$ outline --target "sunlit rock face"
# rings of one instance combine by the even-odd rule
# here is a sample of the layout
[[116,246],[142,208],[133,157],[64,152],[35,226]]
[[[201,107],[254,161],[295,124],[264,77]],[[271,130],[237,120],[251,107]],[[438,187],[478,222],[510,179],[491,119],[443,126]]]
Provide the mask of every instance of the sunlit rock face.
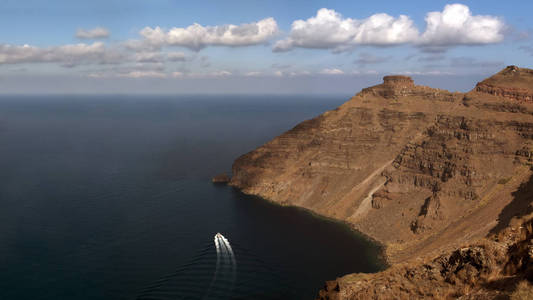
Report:
[[[394,265],[385,271],[373,274],[350,274],[327,282],[318,294],[318,300],[369,299],[530,299],[533,291],[533,220],[533,214],[527,214],[513,219],[507,227],[490,236],[442,253],[431,258],[412,260],[408,262]],[[531,195],[531,181],[529,191]]]
[[492,77],[485,80],[477,84],[475,90],[479,92],[494,95],[521,102],[533,103],[533,70],[520,68],[513,66],[508,67]]
[[[469,93],[455,93],[418,85],[408,76],[386,76],[383,83],[363,90],[338,108],[301,123],[262,146],[240,157],[235,161],[230,185],[240,188],[245,193],[257,195],[281,204],[304,207],[322,215],[344,221],[386,246],[386,256],[392,263],[431,253],[484,236],[500,222],[499,214],[514,198],[513,194],[530,176],[529,164],[533,158],[533,104],[528,97],[533,91],[533,70],[509,67],[478,85]],[[520,89],[519,93],[500,93],[482,88],[488,85],[499,88]]]

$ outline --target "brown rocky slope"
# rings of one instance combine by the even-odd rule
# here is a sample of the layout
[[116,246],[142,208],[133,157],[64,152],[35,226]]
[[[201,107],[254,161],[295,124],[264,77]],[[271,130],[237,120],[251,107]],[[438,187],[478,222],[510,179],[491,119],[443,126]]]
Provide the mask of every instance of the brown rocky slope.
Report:
[[242,156],[234,162],[230,184],[249,194],[254,194],[281,204],[304,207],[322,215],[341,220],[384,245],[387,259],[392,263],[405,262],[416,258],[422,260],[431,258],[507,227],[513,215],[524,212],[527,204],[514,202],[521,189],[531,176],[530,166],[533,156],[533,70],[511,66],[480,83],[470,93],[456,93],[415,85],[411,78],[404,76],[385,76],[383,84],[364,89],[340,107],[304,122],[255,150]]
[[411,261],[394,265],[387,270],[376,274],[350,274],[329,283],[319,293],[319,300],[362,299],[533,299],[533,234],[533,214],[520,219],[514,219],[513,224],[504,230],[486,239],[481,239],[470,245],[442,254],[430,259]]

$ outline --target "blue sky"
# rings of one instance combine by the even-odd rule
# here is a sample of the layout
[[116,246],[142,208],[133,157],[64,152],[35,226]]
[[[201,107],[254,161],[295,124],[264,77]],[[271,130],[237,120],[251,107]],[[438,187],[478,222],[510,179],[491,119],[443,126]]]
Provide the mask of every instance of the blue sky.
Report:
[[193,93],[199,92],[294,93],[351,93],[386,74],[395,73],[411,75],[419,82],[454,90],[466,90],[476,81],[511,64],[533,68],[533,20],[530,16],[533,6],[531,1],[373,1],[193,1],[147,0],[121,1],[115,0],[71,1],[3,0],[0,8],[0,93],[119,93],[136,92]]

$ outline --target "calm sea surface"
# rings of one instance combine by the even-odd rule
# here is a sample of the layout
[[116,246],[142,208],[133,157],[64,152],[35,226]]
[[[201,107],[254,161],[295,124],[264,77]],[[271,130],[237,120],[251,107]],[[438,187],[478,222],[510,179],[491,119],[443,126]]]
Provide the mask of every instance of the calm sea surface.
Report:
[[[383,268],[377,257],[379,249],[341,225],[315,217],[299,209],[279,207],[257,198],[244,195],[230,187],[211,185],[210,176],[229,170],[234,159],[291,128],[299,122],[334,108],[349,98],[344,96],[0,96],[0,299],[313,299],[325,281],[350,272],[373,272]],[[232,249],[217,253],[213,238],[218,231],[228,239]]]

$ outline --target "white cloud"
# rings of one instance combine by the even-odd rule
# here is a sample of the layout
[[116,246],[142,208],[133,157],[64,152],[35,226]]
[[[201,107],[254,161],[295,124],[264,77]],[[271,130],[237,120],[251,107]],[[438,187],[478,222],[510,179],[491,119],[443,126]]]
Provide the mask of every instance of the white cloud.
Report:
[[305,71],[294,71],[289,73],[290,76],[304,76],[311,75],[311,72],[307,71],[303,70]]
[[111,35],[108,29],[101,27],[96,27],[96,28],[85,30],[87,29],[78,29],[75,36],[80,39],[96,39],[107,38]]
[[166,78],[167,76],[164,72],[154,71],[153,71],[134,70],[126,73],[122,73],[117,75],[118,77],[133,78]]
[[262,74],[261,72],[253,71],[245,73],[245,76],[248,77],[252,77],[261,76]]
[[[196,51],[208,46],[219,46],[236,47],[266,43],[279,32],[278,25],[272,17],[248,24],[234,25],[204,26],[196,24],[187,27],[166,29],[147,27],[140,31],[140,39],[104,43],[100,41],[44,47],[21,45],[0,44],[0,66],[4,64],[27,64],[50,63],[66,67],[73,67],[79,65],[95,65],[89,72],[96,72],[96,65],[112,64],[112,66],[100,66],[98,71],[108,72],[111,77],[160,77],[209,78],[233,76],[292,76],[353,74],[347,69],[328,68],[320,70],[328,65],[320,65],[311,73],[302,70],[303,65],[295,66],[274,63],[271,70],[264,70],[260,73],[239,69],[209,71],[226,68],[215,60],[184,49],[168,49],[167,46],[182,46]],[[408,44],[418,48],[425,52],[441,52],[451,47],[461,45],[477,45],[497,43],[503,40],[508,28],[500,18],[492,16],[474,15],[467,6],[460,4],[445,5],[441,12],[429,12],[425,18],[427,25],[424,31],[418,30],[408,16],[402,15],[395,17],[382,13],[373,15],[364,19],[354,19],[345,17],[333,10],[324,8],[317,11],[316,15],[306,20],[295,20],[287,37],[274,44],[273,51],[291,50],[298,47],[304,48],[328,49],[334,52],[346,51],[361,46],[390,46],[402,44]],[[393,56],[381,56],[370,51],[366,52],[357,51],[361,54],[354,61],[359,67],[391,62]],[[487,61],[473,61],[459,57],[450,60],[452,67],[470,68],[475,67],[494,67],[502,63]],[[79,29],[75,36],[81,38],[101,38],[109,36],[109,31],[101,27],[90,29]],[[420,62],[430,62],[444,60],[443,52],[418,58]],[[171,65],[179,65],[178,72],[173,73],[165,67],[165,62],[184,62]],[[533,55],[533,46],[521,46],[521,50]],[[168,52],[171,50],[182,50],[185,52]],[[94,76],[105,76],[99,73],[93,73]],[[427,65],[426,69],[439,67]]]
[[[134,54],[134,61],[138,62],[147,63],[161,63],[166,61],[173,62],[182,62],[194,60],[195,58],[194,56],[188,57],[185,53],[181,52],[170,52],[166,53],[160,52],[138,52]],[[201,61],[203,62],[205,60],[205,59]]]
[[226,78],[234,75],[233,73],[225,70],[216,70],[209,72],[197,73],[184,70],[182,71],[166,72],[164,68],[152,67],[151,64],[145,65],[139,64],[134,67],[124,67],[112,68],[105,70],[101,70],[97,72],[92,72],[87,74],[87,77],[94,78],[156,78],[163,79],[167,78],[188,79],[198,79],[221,78]]
[[69,67],[81,64],[113,64],[119,62],[123,59],[123,54],[109,49],[101,42],[97,42],[90,44],[81,43],[79,44],[71,44],[47,48],[43,48],[27,45],[20,46],[5,44],[0,44],[0,64],[33,63],[50,63],[55,62]]
[[418,42],[421,46],[436,47],[447,47],[459,45],[474,45],[498,43],[504,40],[503,32],[505,28],[504,22],[499,17],[477,15],[473,16],[468,6],[461,4],[446,5],[442,12],[431,12],[427,14],[425,19],[427,25],[426,30],[421,36]]
[[421,35],[412,20],[408,16],[402,15],[396,18],[384,13],[375,14],[363,20],[346,18],[334,10],[323,8],[319,10],[315,16],[305,20],[297,20],[292,23],[291,30],[287,38],[277,41],[273,48],[274,52],[290,51],[294,48],[330,49],[335,53],[350,50],[357,46],[363,45],[370,46],[392,46],[402,44],[408,44],[420,46],[427,52],[441,52],[452,46],[465,45],[478,45],[498,43],[504,39],[505,24],[500,18],[493,16],[472,15],[468,6],[460,4],[445,5],[443,12],[431,12],[426,15],[426,29]]
[[71,67],[79,65],[94,64],[109,64],[140,63],[160,64],[166,61],[176,62],[181,61],[192,61],[196,56],[188,56],[182,52],[171,52],[167,53],[158,51],[132,51],[131,49],[122,47],[124,45],[114,46],[107,46],[101,42],[95,42],[90,44],[82,43],[48,47],[40,47],[28,45],[20,45],[0,44],[0,64],[49,63],[57,63],[65,67]]
[[141,78],[145,77],[160,78],[164,78],[168,76],[165,72],[165,67],[163,63],[136,63],[131,65],[130,64],[113,66],[100,69],[99,71],[93,71],[87,74],[88,77],[95,78]]
[[167,31],[159,27],[152,28],[146,27],[140,31],[140,35],[151,45],[155,47],[170,46],[182,46],[193,50],[198,51],[208,46],[230,46],[230,47],[255,45],[265,43],[279,32],[277,22],[272,18],[267,18],[257,22],[238,25],[203,26],[196,23],[185,28],[174,27]]
[[308,71],[304,70],[298,71],[291,71],[287,70],[283,71],[280,70],[276,71],[272,74],[276,77],[288,77],[307,76],[312,75],[312,73]]
[[135,68],[121,67],[90,73],[86,76],[94,78],[165,78],[188,79],[209,79],[241,77],[282,77],[286,78],[295,77],[318,76],[324,75],[328,76],[355,75],[374,75],[379,73],[374,70],[367,70],[346,72],[337,68],[328,68],[315,72],[303,70],[265,72],[257,71],[253,71],[245,73],[238,73],[236,74],[226,70],[215,70],[208,72],[192,72],[188,70],[183,70],[171,72],[165,72],[164,68],[150,68],[150,65],[137,65]]
[[158,63],[164,61],[164,58],[161,53],[157,52],[143,52],[139,53],[135,53],[135,61],[143,63]]
[[305,20],[297,20],[292,23],[291,30],[288,38],[277,42],[274,46],[273,51],[288,51],[295,47],[327,49],[341,49],[355,45],[363,45],[384,46],[395,45],[412,42],[418,37],[418,31],[409,17],[402,15],[396,18],[384,13],[372,15],[368,18],[361,20],[345,18],[334,10],[323,8],[318,11],[316,16]]
[[224,77],[232,75],[232,73],[228,71],[222,70],[216,70],[218,71],[214,71],[207,74],[208,77]]
[[233,74],[232,72],[225,70],[216,70],[209,72],[205,73],[183,72],[174,72],[172,75],[177,78],[188,78],[194,79],[215,78],[222,78],[232,76]]
[[376,75],[380,73],[376,70],[355,70],[349,73],[352,75]]
[[344,74],[344,71],[341,70],[336,68],[327,68],[320,71],[320,74],[329,75],[340,75]]

